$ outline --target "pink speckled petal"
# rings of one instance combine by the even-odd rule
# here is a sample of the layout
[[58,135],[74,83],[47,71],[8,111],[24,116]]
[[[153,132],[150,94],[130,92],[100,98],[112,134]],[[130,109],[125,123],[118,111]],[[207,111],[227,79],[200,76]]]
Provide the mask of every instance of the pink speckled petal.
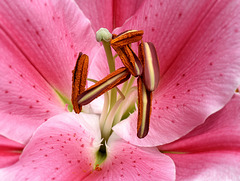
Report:
[[0,168],[6,167],[11,165],[18,161],[20,155],[24,147],[25,146],[21,144],[6,138],[0,135]]
[[[193,1],[187,5],[185,1],[180,1],[187,6],[182,9],[188,10],[188,14],[183,11],[179,21],[178,15],[179,11],[173,11],[165,5],[165,11],[169,13],[172,24],[181,22],[182,26],[178,28],[171,27],[181,38],[174,41],[177,46],[181,46],[181,51],[174,55],[174,59],[166,70],[162,71],[162,76],[157,90],[153,94],[153,100],[152,111],[149,134],[143,139],[138,139],[136,135],[137,115],[136,113],[115,127],[114,131],[124,139],[138,145],[153,146],[164,144],[175,140],[186,134],[197,126],[203,123],[208,116],[222,108],[231,98],[235,90],[240,85],[240,41],[240,26],[239,22],[240,16],[240,1],[218,1],[208,12],[199,10],[207,8],[203,5],[214,1]],[[163,66],[162,62],[164,58],[161,55],[164,48],[158,47],[160,67]],[[163,19],[161,24],[167,32],[169,27]],[[193,27],[195,26],[193,33],[189,33],[186,27]],[[168,51],[169,55],[175,52],[175,48],[171,47]],[[179,40],[188,35],[188,41]],[[161,40],[162,46],[169,46]],[[164,38],[174,38],[169,34]],[[164,32],[162,32],[160,37],[164,36]],[[188,21],[193,21],[187,26]],[[178,34],[181,29],[183,34]],[[184,34],[186,30],[189,34]],[[198,22],[198,18],[202,20]],[[148,14],[151,15],[151,10]],[[159,12],[165,13],[159,10]]]
[[98,116],[83,113],[78,115],[71,113],[65,113],[51,118],[51,119],[39,127],[25,148],[18,162],[11,166],[6,168],[0,169],[0,178],[3,180],[13,181],[14,180],[55,180],[68,181],[66,180],[79,181],[91,173],[95,159],[95,153],[98,149],[100,144],[101,138],[98,120]]
[[217,151],[213,152],[207,152],[187,154],[168,154],[173,160],[176,166],[176,181],[190,181],[195,180],[193,181],[214,180],[225,180],[238,181],[240,178],[240,155],[239,151]]
[[2,0],[4,1],[0,1],[0,24],[1,28],[12,41],[14,45],[52,87],[57,90],[69,99],[71,94],[71,85],[72,73],[79,51],[87,54],[92,61],[92,54],[100,45],[95,39],[95,34],[92,29],[89,20],[87,19],[74,1],[62,0],[61,1],[55,0],[36,1],[32,0],[12,1]]
[[91,22],[94,31],[96,32],[98,29],[103,28],[107,28],[110,32],[115,28],[120,26],[130,17],[136,12],[143,3],[144,0],[129,0],[131,1],[121,0],[116,1],[114,0],[100,0],[102,1],[96,0],[87,1],[83,0],[75,0],[78,5],[85,15]]
[[1,118],[0,125],[0,134],[1,134],[11,139],[22,143],[26,143],[32,135],[36,128],[49,118],[57,114],[65,112],[65,105],[60,100],[56,93],[36,69],[31,65],[27,59],[12,42],[6,34],[0,29],[0,55],[1,59],[0,68],[0,79],[1,83],[0,90],[0,114]]
[[111,181],[124,180],[151,180],[155,181],[159,180],[168,181],[175,180],[175,167],[173,161],[167,156],[161,153],[155,148],[140,148],[130,144],[121,139],[114,134],[110,138],[108,143],[108,147],[107,154],[108,156],[104,163],[100,166],[102,170],[98,171],[95,171],[84,180],[107,180]]
[[184,152],[202,152],[218,150],[218,151],[223,150],[240,150],[240,111],[239,113],[240,107],[240,95],[236,94],[226,106],[222,109],[216,113],[210,116],[204,123],[193,130],[190,133],[176,141],[175,142],[160,146],[159,147],[160,150],[164,150]]

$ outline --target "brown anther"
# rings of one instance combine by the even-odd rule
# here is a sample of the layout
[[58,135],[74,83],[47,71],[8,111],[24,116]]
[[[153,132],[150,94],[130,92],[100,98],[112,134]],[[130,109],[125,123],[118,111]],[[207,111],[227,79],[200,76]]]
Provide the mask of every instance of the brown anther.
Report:
[[84,92],[86,84],[87,78],[88,69],[88,65],[89,59],[87,55],[83,54],[80,52],[77,60],[76,63],[74,70],[71,72],[73,73],[72,80],[72,97],[71,99],[74,111],[79,114],[81,112],[82,106],[78,104],[78,103],[77,99],[79,95],[83,92]]
[[117,53],[125,67],[128,68],[129,72],[134,76],[136,77],[142,74],[143,68],[143,67],[137,56],[134,52],[129,45],[127,45],[123,47],[113,47],[114,49]]
[[142,62],[143,66],[144,67],[142,76],[143,78],[144,83],[146,87],[149,91],[154,91],[157,87],[159,83],[160,79],[160,75],[159,62],[156,50],[154,46],[151,42],[143,42],[139,45],[138,54],[139,60]]
[[112,39],[116,38],[118,35],[116,34],[112,34]]
[[148,134],[150,121],[151,112],[152,102],[152,92],[147,90],[143,82],[141,77],[139,77],[137,82],[138,86],[138,117],[137,130],[137,134],[138,138],[143,138]]
[[125,67],[121,67],[123,68],[120,68],[108,75],[106,77],[99,81],[97,83],[90,87],[88,89],[78,96],[78,104],[83,105],[85,105],[89,103],[106,92],[113,88],[129,79],[130,75],[129,71]]
[[131,44],[132,43],[140,41],[142,38],[142,36],[144,32],[141,30],[137,31],[139,30],[128,30],[126,31],[121,33],[110,41],[112,47],[120,47]]

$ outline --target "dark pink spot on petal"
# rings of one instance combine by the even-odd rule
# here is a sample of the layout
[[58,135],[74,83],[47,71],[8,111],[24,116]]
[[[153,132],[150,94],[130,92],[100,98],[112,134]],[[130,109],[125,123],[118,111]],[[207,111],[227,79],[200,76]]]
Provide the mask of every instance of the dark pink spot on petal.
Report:
[[178,15],[178,18],[181,18],[182,14],[181,11]]

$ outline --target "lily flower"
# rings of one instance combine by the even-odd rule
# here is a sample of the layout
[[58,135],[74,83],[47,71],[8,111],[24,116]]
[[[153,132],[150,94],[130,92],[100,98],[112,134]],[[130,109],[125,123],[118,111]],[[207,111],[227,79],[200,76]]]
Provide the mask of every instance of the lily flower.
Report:
[[[101,179],[107,178],[114,179],[125,177],[134,178],[175,180],[175,174],[174,163],[170,158],[153,147],[169,143],[182,137],[204,122],[208,116],[224,107],[231,98],[240,83],[240,65],[239,26],[240,6],[239,1],[173,1],[169,2],[151,1],[132,1],[125,7],[123,1],[118,1],[119,5],[105,2],[96,7],[97,1],[92,1],[87,4],[83,1],[42,1],[27,0],[11,2],[0,1],[0,56],[2,62],[0,66],[1,94],[0,113],[2,117],[0,124],[0,134],[20,143],[27,144],[18,161],[13,165],[0,170],[1,178],[16,179],[48,179],[75,180],[96,178]],[[119,93],[119,99],[113,98],[115,93],[111,89],[111,97],[106,96],[100,118],[94,109],[94,115],[81,112],[78,116],[72,112],[71,100],[71,73],[80,51],[89,56],[90,63],[88,76],[93,81],[100,80],[109,74],[108,66],[105,53],[109,55],[105,47],[96,42],[94,32],[101,27],[105,27],[117,34],[130,29],[144,30],[143,42],[151,42],[155,45],[159,59],[160,71],[159,76],[160,80],[159,85],[153,93],[151,118],[149,133],[145,138],[139,139],[136,134],[137,120],[137,111],[130,106],[135,105],[137,97],[133,78],[124,84]],[[116,68],[123,66],[120,60],[116,58]],[[121,110],[121,104],[130,103]],[[114,125],[113,118],[119,120]],[[96,171],[102,169],[101,174]],[[101,136],[106,133],[106,137]],[[151,147],[146,148],[137,146]]]

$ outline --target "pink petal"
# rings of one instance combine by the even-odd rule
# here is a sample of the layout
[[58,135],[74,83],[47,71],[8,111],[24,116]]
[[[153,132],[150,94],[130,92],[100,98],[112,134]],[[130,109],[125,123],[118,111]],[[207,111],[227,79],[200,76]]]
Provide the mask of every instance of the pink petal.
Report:
[[1,83],[0,92],[0,113],[1,117],[0,126],[0,133],[5,136],[9,138],[19,142],[24,143],[29,139],[36,128],[50,117],[59,113],[64,112],[65,106],[61,103],[59,98],[54,90],[49,85],[39,73],[29,62],[19,49],[15,46],[6,34],[2,31],[0,31],[0,55],[1,59],[0,70],[0,79]]
[[175,180],[175,167],[171,159],[165,155],[161,153],[155,148],[140,148],[132,145],[126,142],[115,135],[111,135],[109,142],[109,146],[107,152],[108,156],[104,163],[100,166],[101,170],[99,171],[95,171],[85,179],[88,180],[132,180]]
[[89,20],[85,17],[75,2],[66,0],[60,1],[50,1],[52,0],[40,1],[24,0],[22,1],[1,1],[0,4],[1,27],[8,37],[12,40],[14,44],[22,53],[33,66],[53,88],[57,90],[65,96],[70,99],[71,89],[71,83],[72,71],[78,55],[80,51],[90,56],[90,61],[92,58],[92,53],[95,53],[96,48],[99,47],[99,43],[95,39],[95,34],[92,30]]
[[174,161],[176,168],[176,181],[190,181],[195,180],[193,181],[212,180],[232,180],[236,181],[240,179],[240,153],[235,151],[219,151],[215,152],[206,152],[190,154],[168,154]]
[[62,180],[80,180],[89,175],[92,170],[94,162],[95,153],[99,146],[101,139],[100,131],[98,121],[99,120],[98,116],[83,113],[79,115],[72,113],[66,113],[64,114],[58,115],[50,119],[38,129],[24,150],[18,162],[11,166],[0,170],[0,178],[4,180]]
[[143,3],[144,0],[135,0],[127,1],[123,0],[113,1],[106,0],[102,1],[96,0],[87,1],[83,0],[75,0],[80,8],[88,19],[90,20],[94,31],[96,32],[99,29],[103,27],[108,29],[110,32],[115,28],[120,26],[130,17],[136,12]]
[[[156,40],[144,36],[145,41],[158,40],[156,44],[159,56],[160,65],[162,67],[162,75],[158,89],[154,92],[153,99],[153,109],[151,118],[149,135],[143,139],[138,139],[136,135],[137,120],[136,118],[137,114],[132,115],[129,119],[121,123],[114,128],[115,132],[124,139],[138,145],[159,145],[173,141],[184,135],[203,122],[211,114],[219,110],[229,101],[240,82],[240,75],[239,71],[240,65],[240,45],[238,40],[240,39],[240,26],[239,22],[240,14],[240,6],[239,1],[217,1],[209,12],[210,1],[182,1],[181,5],[173,5],[164,3],[151,9],[151,4],[145,5],[142,11],[138,11],[136,17],[143,20],[147,12],[149,13],[148,19],[150,23],[156,19],[156,13],[158,13],[158,18],[161,18],[161,22],[152,24],[159,36],[151,34]],[[134,18],[123,26],[129,27],[133,26],[143,28],[147,36],[150,36],[149,28],[151,24],[145,23],[148,28],[144,29],[143,22],[140,26],[141,21]],[[167,66],[164,61],[170,62],[171,65]],[[167,23],[163,17],[168,17]],[[172,57],[167,57],[163,58],[166,54]]]
[[164,150],[184,152],[197,152],[219,150],[240,150],[240,111],[239,113],[240,107],[240,95],[236,94],[228,104],[222,109],[216,113],[210,116],[205,122],[205,123],[199,126],[193,130],[188,134],[175,142],[160,146],[159,147],[160,150]]
[[0,168],[6,167],[11,165],[18,161],[20,155],[22,150],[23,150],[24,146],[21,144],[8,139],[7,138],[0,135]]
[[[103,46],[100,48],[99,48],[94,57],[92,61],[90,67],[89,65],[89,70],[88,77],[96,80],[100,80],[102,79],[110,73],[108,65],[105,51],[103,47]],[[115,63],[115,69],[117,70],[119,68],[124,66],[119,58],[120,57],[117,57]],[[112,49],[113,56],[116,55],[116,52]]]

